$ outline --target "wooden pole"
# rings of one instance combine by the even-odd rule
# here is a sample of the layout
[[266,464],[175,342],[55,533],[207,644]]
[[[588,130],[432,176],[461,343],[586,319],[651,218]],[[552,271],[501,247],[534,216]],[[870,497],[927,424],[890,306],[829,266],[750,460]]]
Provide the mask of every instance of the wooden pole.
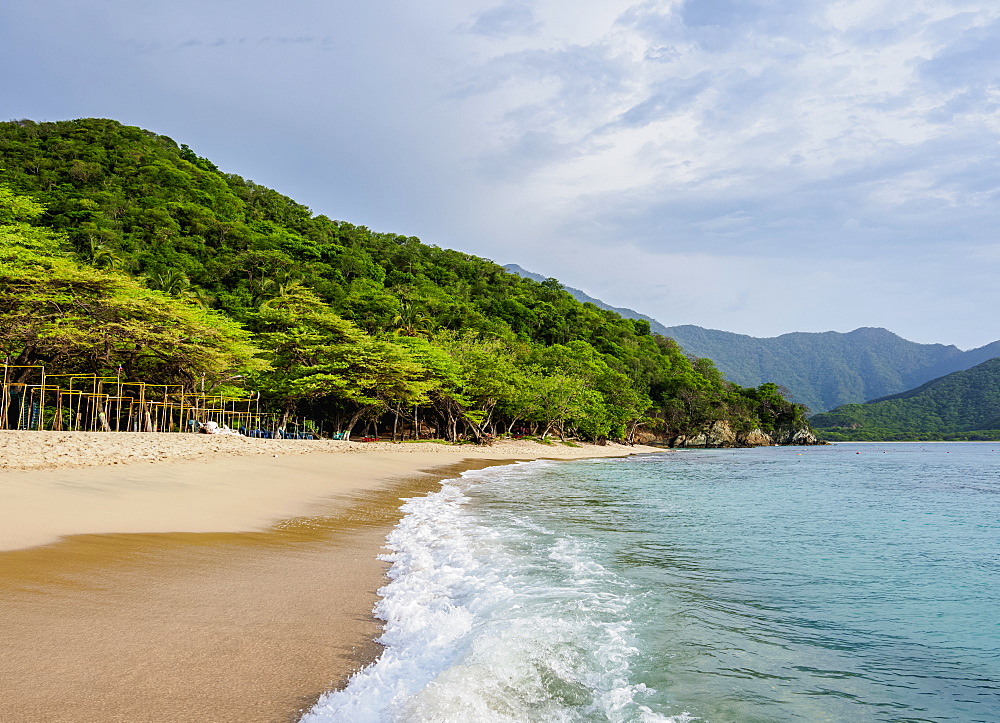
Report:
[[7,429],[9,421],[9,411],[10,399],[8,383],[9,369],[9,357],[5,357],[4,364],[3,384],[2,393],[2,402],[0,402],[0,412],[2,412],[2,417],[0,417],[0,429]]
[[96,431],[97,423],[96,425],[97,405],[97,392],[98,386],[96,373],[93,379],[93,395],[91,399],[91,412],[90,416],[91,418],[88,431]]
[[53,422],[53,431],[62,431],[62,416],[63,412],[62,403],[62,394],[60,389],[56,387],[56,410]]
[[44,429],[45,384],[45,373],[44,366],[41,367],[41,381],[39,405],[38,430],[40,431]]
[[121,431],[120,424],[122,404],[122,394],[123,394],[121,378],[121,366],[119,366],[116,373],[117,397],[117,410],[115,430],[117,431]]

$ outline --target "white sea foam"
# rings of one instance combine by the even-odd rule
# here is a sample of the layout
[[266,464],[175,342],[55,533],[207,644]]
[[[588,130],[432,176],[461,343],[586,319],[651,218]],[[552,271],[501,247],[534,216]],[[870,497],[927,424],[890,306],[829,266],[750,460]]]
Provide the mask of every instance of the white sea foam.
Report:
[[375,613],[387,623],[381,641],[386,647],[380,659],[355,675],[345,689],[325,694],[302,723],[417,721],[508,722],[541,721],[686,721],[686,716],[667,718],[654,713],[639,701],[650,692],[629,680],[629,660],[636,654],[629,617],[629,587],[588,555],[585,544],[508,513],[494,514],[488,509],[471,510],[465,489],[474,481],[502,480],[536,472],[540,462],[470,473],[426,497],[410,499],[403,507],[405,516],[388,538],[391,583],[382,589]]

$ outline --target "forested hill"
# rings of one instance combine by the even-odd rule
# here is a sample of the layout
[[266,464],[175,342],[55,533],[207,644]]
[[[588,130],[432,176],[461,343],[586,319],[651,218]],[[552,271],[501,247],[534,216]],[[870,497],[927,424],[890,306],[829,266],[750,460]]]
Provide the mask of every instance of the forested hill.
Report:
[[[591,296],[579,289],[564,285],[563,288],[579,301],[583,303],[591,303],[601,309],[611,311],[627,319],[639,320],[647,322],[652,333],[664,336],[669,336],[668,329],[658,321],[648,316],[627,307],[614,307],[597,298]],[[516,264],[505,264],[504,268],[508,271],[519,276],[541,282],[547,281],[546,277],[527,270]]]
[[773,384],[747,389],[725,382],[709,360],[690,361],[672,341],[650,334],[648,325],[576,300],[557,284],[518,278],[491,261],[324,217],[264,186],[227,173],[172,139],[110,120],[88,119],[50,123],[0,122],[0,352],[21,364],[45,363],[49,370],[103,372],[123,365],[125,372],[191,386],[205,377],[209,387],[237,379],[263,393],[263,404],[324,419],[342,429],[390,415],[396,424],[428,427],[451,439],[526,429],[538,434],[624,439],[642,428],[674,442],[684,442],[724,425],[744,439],[757,429],[781,439],[804,426],[802,409],[784,400]]
[[[986,360],[1000,356],[1000,340],[967,352],[950,345],[913,343],[881,328],[861,328],[848,333],[831,332],[817,333],[797,332],[770,338],[761,338],[691,325],[669,327],[632,309],[615,307],[567,285],[566,290],[580,301],[593,303],[600,308],[612,310],[624,317],[648,321],[653,332],[674,339],[691,357],[706,357],[713,360],[726,379],[743,386],[755,386],[769,382],[778,384],[789,391],[790,399],[818,413],[843,404],[858,403],[913,388],[927,381],[952,372],[967,369]],[[523,277],[541,281],[546,278],[514,264],[507,264],[505,269]]]
[[963,351],[954,346],[939,344],[920,344],[906,340],[887,330],[879,328],[860,328],[847,333],[831,332],[814,333],[798,332],[771,338],[761,338],[692,326],[667,327],[666,333],[692,355],[712,357],[727,379],[742,385],[758,385],[764,382],[775,382],[789,390],[790,398],[818,413],[845,404],[862,402],[911,389],[927,381],[955,371],[963,370],[1000,355],[1000,341],[969,351]]
[[933,380],[913,390],[863,404],[846,405],[814,417],[813,423],[824,437],[831,440],[862,440],[877,441],[900,440],[1000,440],[1000,358],[995,358],[968,369]]

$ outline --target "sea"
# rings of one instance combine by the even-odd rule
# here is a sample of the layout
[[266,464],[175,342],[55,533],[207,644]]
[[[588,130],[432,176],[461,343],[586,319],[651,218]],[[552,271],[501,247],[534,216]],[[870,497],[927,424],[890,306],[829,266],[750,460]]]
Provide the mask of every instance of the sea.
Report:
[[608,721],[722,723],[1000,721],[1000,443],[848,444],[830,446],[668,451],[625,458],[528,462],[470,472],[444,483],[439,491],[404,502],[402,520],[389,537],[390,580],[375,611],[385,622],[382,658],[355,675],[344,689],[324,695],[302,721],[453,721],[457,722]]

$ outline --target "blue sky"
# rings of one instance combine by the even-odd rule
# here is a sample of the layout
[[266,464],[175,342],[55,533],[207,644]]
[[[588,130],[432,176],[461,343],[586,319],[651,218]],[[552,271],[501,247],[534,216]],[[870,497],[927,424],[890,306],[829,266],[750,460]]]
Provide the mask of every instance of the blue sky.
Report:
[[495,1],[183,0],[14,0],[0,7],[0,119],[108,117],[168,135],[228,170],[270,186],[331,217],[406,235],[554,276],[614,305],[632,307],[669,325],[690,323],[760,336],[882,325],[913,341],[951,343],[968,349],[1000,338],[1000,204],[1000,4],[958,0],[789,1],[785,0],[606,1],[590,7],[569,0]]

